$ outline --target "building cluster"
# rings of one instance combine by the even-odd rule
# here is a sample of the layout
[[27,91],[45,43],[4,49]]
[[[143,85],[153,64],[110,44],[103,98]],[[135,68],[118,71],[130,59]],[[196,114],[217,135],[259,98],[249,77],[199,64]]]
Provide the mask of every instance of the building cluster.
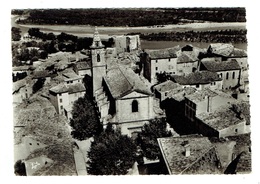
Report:
[[[239,150],[242,141],[239,142],[241,136],[246,140],[251,138],[244,135],[250,135],[249,90],[247,54],[244,50],[238,49],[230,44],[210,44],[207,49],[203,49],[189,45],[183,47],[177,46],[172,48],[155,50],[141,50],[139,35],[123,36],[114,36],[114,46],[110,48],[105,48],[101,41],[97,29],[95,29],[93,41],[87,56],[82,60],[77,57],[73,60],[68,60],[74,65],[70,71],[66,69],[61,72],[52,73],[47,71],[33,71],[31,77],[33,81],[43,78],[50,84],[46,93],[41,95],[48,99],[55,108],[57,113],[65,115],[68,119],[72,117],[72,108],[75,101],[85,95],[87,88],[93,91],[88,91],[92,96],[101,121],[105,128],[108,122],[121,129],[122,134],[132,137],[142,129],[143,125],[156,117],[155,103],[159,100],[161,109],[165,112],[168,123],[174,126],[188,126],[193,129],[196,134],[184,136],[178,132],[182,136],[163,138],[158,138],[158,142],[162,156],[161,160],[166,166],[169,174],[180,174],[225,173],[240,172],[230,166],[239,160],[251,158],[250,144],[243,145]],[[14,101],[18,103],[22,100],[30,98],[33,94],[28,77],[14,83],[13,95]],[[91,79],[91,86],[85,86],[83,80],[86,76]],[[157,80],[160,74],[165,74],[166,81]],[[15,75],[20,72],[18,68],[14,68]],[[21,67],[21,72],[31,72]],[[139,68],[139,72],[134,71]],[[219,138],[215,142],[214,138]],[[223,150],[227,150],[226,154]]]

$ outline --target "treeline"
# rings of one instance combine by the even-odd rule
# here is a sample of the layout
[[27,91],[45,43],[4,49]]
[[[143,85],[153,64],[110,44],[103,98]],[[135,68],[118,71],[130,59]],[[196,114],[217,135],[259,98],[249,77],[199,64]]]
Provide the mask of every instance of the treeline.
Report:
[[[29,13],[28,19],[24,19],[18,20],[18,23],[25,24],[56,24],[60,25],[64,24],[75,25],[82,25],[105,26],[145,26],[162,25],[182,23],[196,21],[200,20],[201,21],[224,22],[246,22],[246,15],[245,8],[180,8],[176,9],[172,8],[150,9],[152,8],[142,9],[135,9],[130,9],[44,9],[24,10],[28,16]],[[20,11],[13,10],[12,13],[22,14]]]
[[154,41],[180,41],[199,42],[203,42],[208,43],[208,42],[235,43],[246,43],[247,41],[247,30],[232,30],[228,29],[230,30],[207,31],[197,31],[177,32],[170,32],[150,33],[131,33],[131,35],[139,34],[141,39],[145,40]]

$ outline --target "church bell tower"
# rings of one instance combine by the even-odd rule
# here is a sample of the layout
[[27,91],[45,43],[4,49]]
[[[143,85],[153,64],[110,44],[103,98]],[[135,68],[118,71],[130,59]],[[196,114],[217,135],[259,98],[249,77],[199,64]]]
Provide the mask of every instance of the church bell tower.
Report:
[[103,78],[106,74],[106,68],[105,51],[104,46],[101,41],[97,28],[96,26],[95,29],[93,38],[93,42],[91,46],[90,47],[91,51],[92,63],[92,68],[93,86],[93,96],[95,96],[95,92],[102,87],[102,82]]

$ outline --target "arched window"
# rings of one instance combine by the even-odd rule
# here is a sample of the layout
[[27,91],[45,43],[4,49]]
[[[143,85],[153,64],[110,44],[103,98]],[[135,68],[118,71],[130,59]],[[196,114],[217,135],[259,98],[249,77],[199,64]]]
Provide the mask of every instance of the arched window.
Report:
[[235,79],[235,72],[233,72],[232,78]]
[[227,71],[226,76],[227,81],[229,77],[229,73]]
[[97,62],[100,62],[100,54],[97,54]]
[[132,103],[132,112],[138,112],[138,104],[137,100],[133,100]]

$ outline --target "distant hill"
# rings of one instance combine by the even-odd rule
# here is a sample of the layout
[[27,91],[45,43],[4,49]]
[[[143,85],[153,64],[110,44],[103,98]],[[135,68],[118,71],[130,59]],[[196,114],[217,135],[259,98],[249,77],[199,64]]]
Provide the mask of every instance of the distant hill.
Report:
[[245,8],[131,8],[114,9],[108,8],[106,9],[14,9],[11,11],[12,15],[26,15],[29,17],[24,20],[19,20],[18,23],[27,24],[53,24],[62,25],[66,24],[73,25],[81,25],[104,26],[127,26],[131,27],[142,26],[165,25],[170,24],[175,24],[191,22],[202,22],[206,21],[215,22],[246,22],[246,12]]

